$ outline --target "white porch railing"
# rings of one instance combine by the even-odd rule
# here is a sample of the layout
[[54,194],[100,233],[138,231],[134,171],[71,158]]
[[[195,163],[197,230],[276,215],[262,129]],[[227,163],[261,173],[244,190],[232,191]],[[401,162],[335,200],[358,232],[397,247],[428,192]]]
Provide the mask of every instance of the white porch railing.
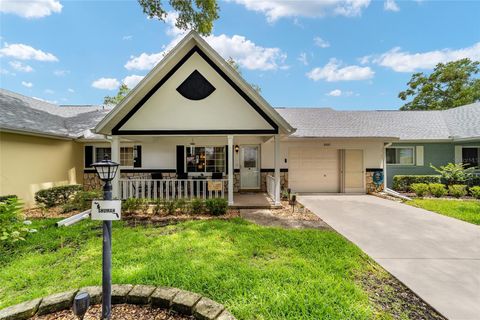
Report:
[[123,200],[130,198],[140,198],[169,200],[180,199],[187,199],[200,198],[204,199],[209,198],[223,198],[228,194],[227,187],[228,179],[120,179],[120,198]]
[[267,193],[272,200],[275,200],[275,180],[274,176],[270,175],[267,175],[266,178],[266,185]]

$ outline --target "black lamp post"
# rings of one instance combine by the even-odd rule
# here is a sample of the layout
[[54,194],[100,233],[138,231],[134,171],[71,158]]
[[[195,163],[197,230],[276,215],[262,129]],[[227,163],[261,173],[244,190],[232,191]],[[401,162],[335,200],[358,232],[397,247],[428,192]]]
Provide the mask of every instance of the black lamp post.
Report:
[[[112,221],[103,221],[103,241],[102,264],[103,268],[102,273],[102,319],[110,319],[111,307],[111,243]],[[114,178],[118,169],[119,164],[105,158],[105,159],[92,165],[96,170],[99,177],[104,183],[103,191],[104,195],[104,200],[112,200],[112,186],[111,182]]]

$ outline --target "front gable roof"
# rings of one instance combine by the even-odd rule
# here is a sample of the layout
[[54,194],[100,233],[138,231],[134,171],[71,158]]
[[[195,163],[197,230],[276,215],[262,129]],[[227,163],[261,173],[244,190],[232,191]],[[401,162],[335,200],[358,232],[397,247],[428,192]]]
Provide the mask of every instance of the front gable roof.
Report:
[[[269,133],[291,133],[295,130],[247,83],[240,77],[238,73],[193,30],[185,36],[145,77],[96,127],[96,133],[119,135],[136,135],[215,134]],[[202,89],[187,92],[192,85],[199,85]]]

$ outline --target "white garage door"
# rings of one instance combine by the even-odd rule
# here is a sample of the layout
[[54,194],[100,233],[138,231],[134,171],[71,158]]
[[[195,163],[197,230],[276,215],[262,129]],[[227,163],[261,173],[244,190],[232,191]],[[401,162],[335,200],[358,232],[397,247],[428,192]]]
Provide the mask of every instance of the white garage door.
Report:
[[339,161],[338,150],[334,149],[330,149],[310,147],[295,147],[289,149],[289,187],[295,192],[318,192],[335,193],[339,192]]

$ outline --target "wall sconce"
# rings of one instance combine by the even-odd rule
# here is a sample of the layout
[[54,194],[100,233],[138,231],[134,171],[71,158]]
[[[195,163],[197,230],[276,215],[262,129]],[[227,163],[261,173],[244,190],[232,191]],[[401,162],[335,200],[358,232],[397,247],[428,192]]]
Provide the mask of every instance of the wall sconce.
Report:
[[237,145],[235,145],[235,152],[238,153],[239,151],[239,146]]

